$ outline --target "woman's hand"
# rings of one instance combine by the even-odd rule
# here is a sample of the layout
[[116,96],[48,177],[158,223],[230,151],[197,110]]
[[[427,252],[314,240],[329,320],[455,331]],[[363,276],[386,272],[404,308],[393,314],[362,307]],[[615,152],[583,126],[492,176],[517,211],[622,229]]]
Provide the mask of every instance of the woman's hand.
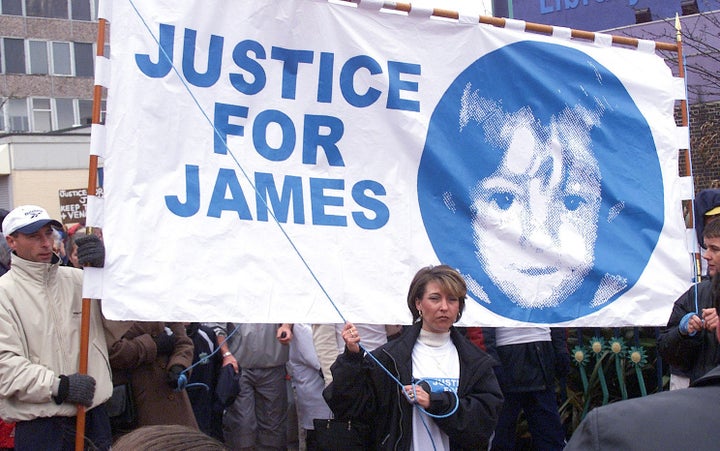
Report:
[[293,335],[293,328],[292,324],[286,323],[280,325],[276,332],[276,337],[279,342],[284,345],[288,345],[292,341]]
[[430,406],[430,395],[424,390],[422,386],[418,384],[419,385],[407,385],[403,388],[406,395],[406,400],[414,404],[418,404],[425,409],[428,409]]
[[349,352],[356,353],[360,352],[359,343],[361,339],[357,331],[352,323],[347,322],[344,327],[341,335]]

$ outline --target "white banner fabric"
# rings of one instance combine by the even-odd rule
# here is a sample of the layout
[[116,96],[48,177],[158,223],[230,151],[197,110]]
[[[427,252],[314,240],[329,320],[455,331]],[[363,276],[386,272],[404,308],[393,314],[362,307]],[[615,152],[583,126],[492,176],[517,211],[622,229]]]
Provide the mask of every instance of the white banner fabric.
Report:
[[357,8],[351,4],[308,0],[223,0],[112,2],[111,50],[112,70],[107,102],[107,149],[104,161],[104,236],[107,252],[105,269],[100,272],[104,312],[109,318],[138,320],[337,323],[343,321],[386,324],[410,323],[406,294],[414,273],[423,266],[445,263],[459,269],[468,283],[468,297],[461,324],[494,326],[532,323],[584,326],[665,325],[674,300],[689,287],[691,279],[680,200],[672,75],[662,59],[653,54],[456,21]]

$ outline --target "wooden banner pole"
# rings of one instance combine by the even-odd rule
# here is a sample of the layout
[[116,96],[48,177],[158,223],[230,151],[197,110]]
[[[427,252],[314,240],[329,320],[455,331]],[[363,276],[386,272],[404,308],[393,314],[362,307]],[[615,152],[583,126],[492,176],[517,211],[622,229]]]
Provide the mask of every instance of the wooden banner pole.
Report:
[[[81,374],[87,374],[88,364],[89,340],[90,318],[92,306],[92,300],[88,298],[83,298],[82,303],[81,328],[80,341],[80,359],[78,372]],[[80,451],[84,450],[86,409],[83,405],[78,405],[77,410],[76,431],[75,450]],[[98,157],[91,154],[89,158],[89,176],[87,194],[88,197],[97,195],[97,181]],[[92,124],[101,124],[101,114],[102,86],[95,84],[93,92]],[[97,48],[96,54],[99,58],[104,56],[105,40],[106,20],[101,18],[98,24],[98,32],[96,44]],[[92,233],[91,228],[87,227],[87,233]]]
[[[525,31],[549,35],[553,35],[554,26],[529,22],[525,22]],[[506,25],[508,19],[482,15],[477,17],[479,23],[487,24],[502,28]],[[640,40],[633,38],[622,36],[611,35],[613,44],[628,46],[633,47],[637,47]],[[411,3],[391,2],[384,2],[383,8],[398,11],[409,13],[412,9]],[[438,8],[434,8],[432,12],[433,16],[457,20],[460,17],[459,12],[455,11]],[[571,38],[594,41],[596,33],[582,30],[571,29]],[[655,42],[655,49],[676,52],[678,47],[675,43]],[[341,0],[350,3],[359,3],[359,0]]]

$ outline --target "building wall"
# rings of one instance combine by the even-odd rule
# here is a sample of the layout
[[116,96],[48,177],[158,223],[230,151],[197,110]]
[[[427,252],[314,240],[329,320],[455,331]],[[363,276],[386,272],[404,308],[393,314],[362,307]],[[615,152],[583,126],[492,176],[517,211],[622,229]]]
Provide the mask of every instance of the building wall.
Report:
[[[512,18],[542,24],[566,27],[590,31],[599,31],[634,24],[639,20],[648,21],[661,20],[683,14],[682,4],[684,0],[493,0],[493,12],[495,16]],[[698,11],[702,12],[720,9],[720,0],[697,0],[696,4]]]
[[0,208],[10,209],[23,204],[35,204],[45,207],[54,218],[60,218],[59,189],[68,190],[88,187],[88,181],[90,137],[89,133],[80,133],[76,134],[64,133],[62,134],[22,134],[0,137]]
[[[95,15],[96,4],[95,0],[72,0],[72,7],[68,0],[56,0],[41,3],[36,0],[13,0],[0,3],[0,133],[44,132],[69,129],[78,125],[89,124],[91,120],[94,78],[94,68],[98,23],[89,19]],[[61,2],[69,2],[64,19],[31,16],[41,10],[63,15],[51,6]],[[11,5],[24,4],[21,12],[29,15],[20,15]],[[80,10],[89,11],[89,15],[73,13],[76,7]],[[68,19],[69,16],[83,19]]]
[[44,207],[53,218],[60,219],[59,189],[65,189],[88,188],[88,168],[83,169],[47,170],[14,170],[11,176],[12,192],[12,207],[25,204],[34,204]]
[[[97,32],[97,23],[71,20],[51,19],[20,16],[0,15],[0,35],[4,37],[89,43],[95,43]],[[33,97],[72,98],[92,99],[93,77],[56,76],[48,75],[4,74],[0,75],[0,96],[7,97]]]
[[713,180],[720,180],[720,102],[713,102],[694,105],[690,109],[690,119],[691,153],[695,188],[695,192],[708,188]]

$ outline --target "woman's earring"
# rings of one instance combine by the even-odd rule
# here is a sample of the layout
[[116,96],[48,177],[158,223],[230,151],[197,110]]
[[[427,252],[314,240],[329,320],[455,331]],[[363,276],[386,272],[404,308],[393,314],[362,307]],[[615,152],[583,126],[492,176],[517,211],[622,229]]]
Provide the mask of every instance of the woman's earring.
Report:
[[422,318],[422,312],[423,311],[419,310],[418,309],[419,317]]

